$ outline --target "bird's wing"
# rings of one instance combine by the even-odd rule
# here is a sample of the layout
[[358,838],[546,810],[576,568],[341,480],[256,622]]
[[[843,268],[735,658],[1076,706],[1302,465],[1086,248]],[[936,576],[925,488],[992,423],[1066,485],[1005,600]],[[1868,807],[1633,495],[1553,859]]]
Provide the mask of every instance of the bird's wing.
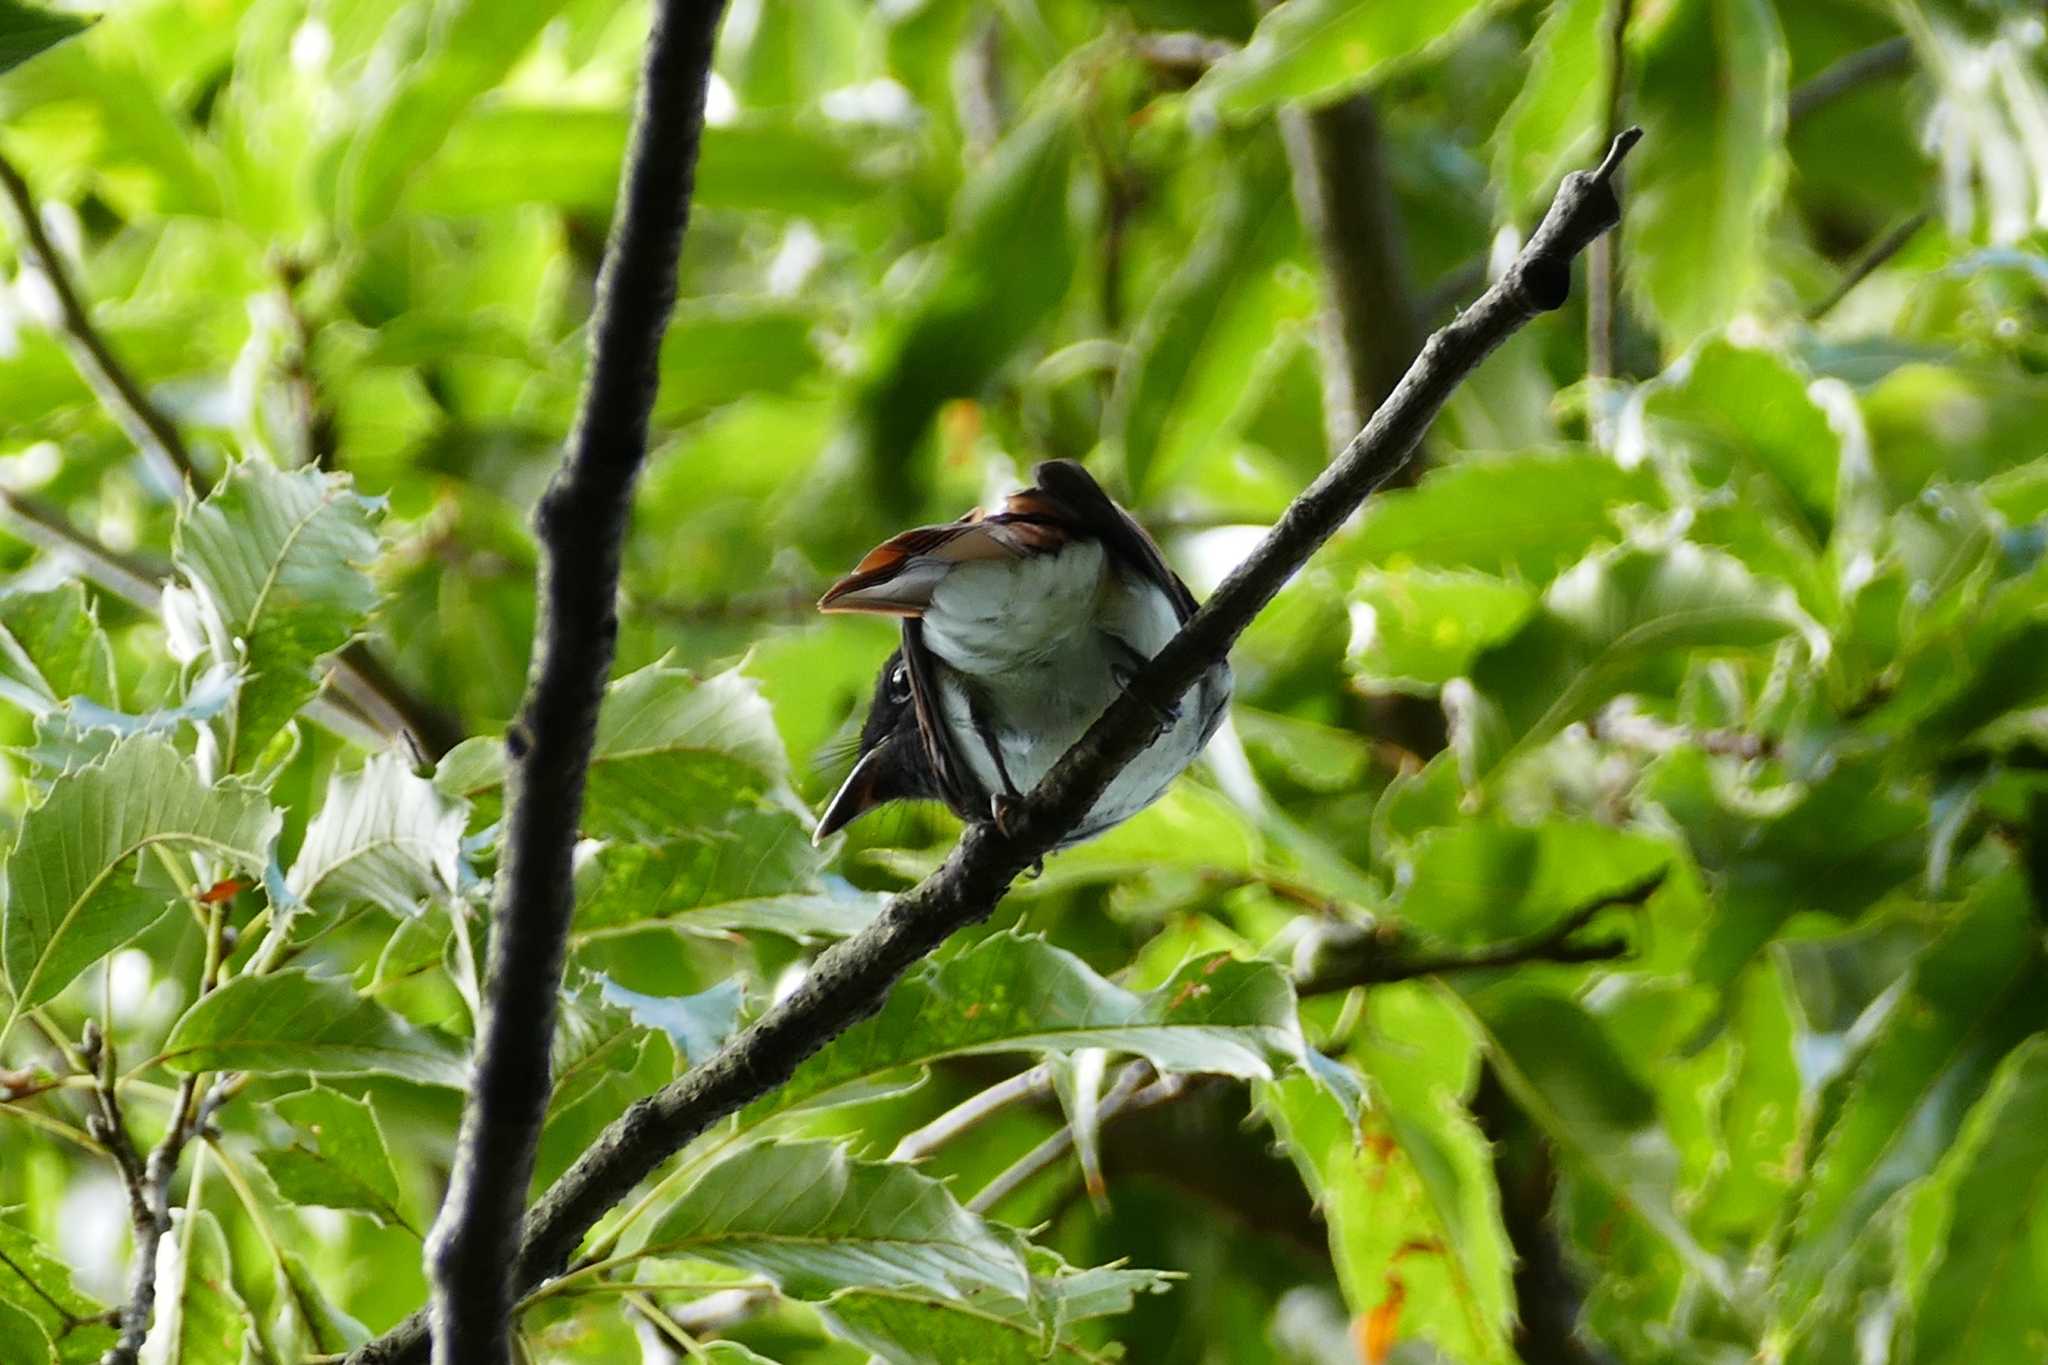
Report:
[[984,515],[979,509],[956,522],[915,528],[898,534],[868,553],[851,573],[834,583],[818,603],[822,611],[917,616],[930,606],[935,586],[957,565],[977,560],[1014,559],[1058,551],[1073,539],[1069,525],[1060,520],[1059,509],[1034,488],[1009,495],[1001,512]]
[[908,616],[902,622],[902,656],[908,668],[918,732],[941,799],[962,819],[978,819],[987,806],[987,795],[981,791],[968,765],[957,750],[957,739],[944,722],[940,699],[938,670],[945,666],[932,655],[923,638],[923,622]]
[[1102,489],[1085,467],[1069,459],[1042,462],[1033,469],[1039,490],[1051,497],[1064,512],[1066,521],[1099,539],[1111,555],[1141,575],[1157,583],[1172,601],[1177,616],[1183,623],[1194,613],[1197,604],[1191,592],[1167,563],[1152,537]]

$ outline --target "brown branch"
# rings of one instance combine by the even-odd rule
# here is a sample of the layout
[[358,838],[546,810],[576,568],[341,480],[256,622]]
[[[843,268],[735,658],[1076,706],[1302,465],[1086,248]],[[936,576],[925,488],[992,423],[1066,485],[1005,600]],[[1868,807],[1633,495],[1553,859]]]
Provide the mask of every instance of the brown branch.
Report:
[[1794,89],[1787,95],[1787,125],[1796,124],[1829,103],[1869,83],[1907,73],[1913,66],[1912,44],[1907,37],[1899,35],[1843,57]]
[[539,610],[528,691],[508,738],[507,803],[474,1068],[447,1194],[427,1244],[435,1356],[462,1365],[501,1365],[512,1356],[512,1304],[533,1279],[513,1257],[550,1091],[550,1058],[573,900],[572,863],[600,704],[615,653],[621,556],[658,385],[660,344],[673,311],[721,0],[665,0],[654,7],[613,232],[601,267],[592,322],[590,367],[564,458],[537,509]]
[[82,378],[140,451],[166,468],[172,483],[204,484],[179,433],[121,364],[91,318],[62,259],[47,235],[28,184],[10,161],[0,155],[0,197],[4,197],[20,255],[46,278],[60,307],[61,327],[59,334]]
[[[1090,809],[1116,773],[1156,738],[1158,722],[1369,494],[1401,468],[1448,397],[1482,360],[1533,317],[1563,305],[1577,254],[1620,219],[1612,175],[1641,134],[1633,128],[1617,140],[1598,169],[1566,176],[1546,217],[1513,263],[1484,295],[1428,341],[1405,377],[1349,446],[1286,511],[1270,532],[1003,824],[972,824],[939,869],[887,905],[867,929],[820,954],[797,987],[706,1062],[634,1106],[604,1131],[529,1212],[515,1261],[514,1282],[525,1289],[558,1272],[594,1223],[658,1166],[720,1119],[786,1081],[803,1058],[880,1007],[894,981],[959,928],[986,918],[1015,878],[1039,859]],[[428,1335],[424,1315],[417,1315],[352,1354],[354,1365],[424,1360]],[[573,806],[564,800],[553,808],[560,830],[574,832]],[[529,993],[517,1005],[534,1015],[553,1004]],[[502,1257],[510,1239],[491,1250]]]

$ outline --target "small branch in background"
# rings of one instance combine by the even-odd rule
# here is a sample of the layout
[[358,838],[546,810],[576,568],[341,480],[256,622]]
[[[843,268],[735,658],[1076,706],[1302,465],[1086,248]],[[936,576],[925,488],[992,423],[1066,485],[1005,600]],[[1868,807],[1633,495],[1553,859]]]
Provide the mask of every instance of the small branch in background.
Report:
[[1332,453],[1340,451],[1398,384],[1424,339],[1416,303],[1410,294],[1400,215],[1387,170],[1385,142],[1376,106],[1363,92],[1316,110],[1284,112],[1281,122],[1297,207],[1321,263],[1324,306],[1321,312],[1324,412]]
[[1643,905],[1663,884],[1668,873],[1661,869],[1652,876],[1578,907],[1549,929],[1526,938],[1462,952],[1442,952],[1418,948],[1407,935],[1340,923],[1302,941],[1296,960],[1295,984],[1298,995],[1309,996],[1451,972],[1505,967],[1534,963],[1576,964],[1612,960],[1628,954],[1629,943],[1621,937],[1574,943],[1575,936],[1603,911],[1618,907]]
[[291,330],[291,349],[284,363],[284,377],[289,387],[301,437],[304,463],[323,469],[332,469],[338,450],[337,415],[326,402],[311,369],[314,330],[299,301],[298,294],[308,272],[304,262],[282,254],[273,261],[284,311]]
[[1806,319],[1810,324],[1820,322],[1855,288],[1894,257],[1932,220],[1932,211],[1923,208],[1893,226],[1853,261],[1835,287],[1807,310]]
[[1046,1098],[1054,1093],[1052,1069],[1041,1063],[977,1093],[901,1139],[887,1159],[898,1162],[916,1162],[1013,1104]]
[[1211,67],[1239,50],[1235,43],[1203,33],[1188,31],[1138,33],[1132,40],[1132,49],[1138,58],[1162,75],[1190,86]]
[[[1612,234],[1592,242],[1587,254],[1587,346],[1589,375],[1598,382],[1614,378],[1619,280],[1619,242]],[[1608,82],[1604,137],[1610,143],[1622,128],[1627,85],[1626,34],[1633,10],[1633,0],[1612,0],[1605,34],[1608,60]]]
[[[1183,1074],[1159,1075],[1148,1061],[1133,1061],[1122,1068],[1099,1104],[1096,1121],[1104,1125],[1125,1114],[1138,1112],[1176,1099],[1191,1083],[1191,1078]],[[982,1188],[965,1206],[973,1213],[986,1213],[1040,1172],[1058,1163],[1078,1142],[1073,1126],[1067,1123]]]
[[1906,74],[1914,67],[1912,44],[1906,36],[1900,36],[1877,43],[1841,58],[1792,90],[1788,95],[1786,112],[1788,125],[1794,125],[1835,100],[1873,82]]
[[1587,735],[1596,740],[1660,755],[1681,747],[1693,747],[1714,755],[1750,760],[1772,755],[1776,747],[1769,737],[1729,727],[1698,729],[1675,726],[1620,704],[1605,709],[1586,722]]
[[654,6],[611,239],[605,252],[590,329],[591,363],[564,458],[536,510],[538,617],[528,691],[508,736],[507,802],[474,1064],[448,1189],[426,1247],[434,1356],[448,1365],[501,1365],[512,1357],[512,1304],[532,1280],[514,1255],[549,1095],[553,1038],[573,899],[573,857],[599,709],[616,650],[621,557],[659,381],[658,355],[673,309],[722,0],[664,0]]
[[1006,120],[1007,100],[1002,73],[1002,25],[1000,15],[992,8],[971,45],[964,50],[955,81],[956,102],[969,150],[976,157],[985,156],[1000,142]]
[[[1157,736],[1157,716],[1166,714],[1369,495],[1401,469],[1448,398],[1480,362],[1532,318],[1561,306],[1568,296],[1574,260],[1590,241],[1620,221],[1612,176],[1641,134],[1632,128],[1615,142],[1598,168],[1566,176],[1547,214],[1498,281],[1424,345],[1414,364],[1358,436],[1289,507],[1272,529],[1004,822],[971,824],[941,866],[916,886],[894,897],[866,929],[819,954],[797,986],[709,1059],[628,1110],[595,1139],[528,1213],[511,1278],[523,1290],[558,1272],[593,1225],[658,1166],[722,1118],[786,1082],[801,1061],[881,1005],[896,980],[958,929],[986,918],[1012,882],[1073,828],[1115,776]],[[426,1318],[417,1314],[351,1354],[352,1365],[423,1361],[430,1345]],[[553,1006],[552,978],[502,999],[531,1016]],[[574,838],[574,794],[557,791],[547,813],[564,844]],[[504,1264],[510,1237],[477,1250]],[[533,748],[514,772],[541,771]],[[531,1068],[546,1075],[545,1041]],[[566,856],[561,869],[563,905],[568,895]]]
[[788,587],[697,599],[675,599],[663,598],[629,599],[626,605],[632,614],[681,625],[696,625],[756,622],[766,620],[807,618],[815,612],[818,598],[825,590],[825,584],[814,587]]

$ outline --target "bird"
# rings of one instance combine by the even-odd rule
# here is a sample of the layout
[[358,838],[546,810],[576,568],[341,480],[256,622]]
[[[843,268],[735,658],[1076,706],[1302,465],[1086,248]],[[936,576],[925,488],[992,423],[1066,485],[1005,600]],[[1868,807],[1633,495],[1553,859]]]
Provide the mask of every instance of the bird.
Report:
[[[816,824],[817,843],[877,806],[897,800],[938,799],[966,822],[1003,820],[1195,611],[1196,601],[1147,533],[1078,462],[1061,459],[1036,464],[1033,485],[1007,495],[999,510],[901,532],[870,552],[820,598],[819,609],[900,617],[900,643],[883,663],[857,746],[858,759]],[[1065,848],[1101,833],[1155,802],[1203,750],[1223,718],[1233,683],[1227,660],[1214,663],[1159,720],[1159,734],[1053,848]]]

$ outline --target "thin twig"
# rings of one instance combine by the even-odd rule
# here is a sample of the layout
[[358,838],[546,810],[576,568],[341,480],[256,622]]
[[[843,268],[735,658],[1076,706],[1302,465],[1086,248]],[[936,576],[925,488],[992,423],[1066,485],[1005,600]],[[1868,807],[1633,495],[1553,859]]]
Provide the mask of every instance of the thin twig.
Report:
[[[1619,283],[1619,244],[1613,236],[1602,236],[1588,248],[1587,315],[1588,374],[1597,381],[1611,380],[1616,374],[1617,307]],[[1626,94],[1626,34],[1633,10],[1633,0],[1612,0],[1605,34],[1608,62],[1608,83],[1606,93],[1605,137],[1610,143],[1624,127],[1623,117]]]
[[[1532,318],[1564,304],[1576,256],[1620,217],[1611,177],[1640,134],[1632,129],[1619,138],[1596,170],[1566,176],[1550,209],[1519,255],[1479,300],[1429,340],[1406,376],[1350,445],[1288,509],[1261,542],[999,828],[992,823],[971,824],[940,868],[887,905],[868,928],[819,955],[800,984],[711,1058],[627,1111],[600,1135],[528,1213],[512,1279],[524,1289],[564,1266],[590,1227],[663,1162],[722,1118],[786,1081],[803,1058],[877,1009],[899,976],[960,928],[986,918],[1016,877],[1042,857],[1090,809],[1114,776],[1157,736],[1157,717],[1170,710],[1366,497],[1400,469],[1450,395],[1481,361]],[[354,1365],[423,1361],[429,1344],[425,1315],[417,1314],[352,1355]],[[573,835],[573,808],[565,801],[554,808],[561,829]],[[517,1005],[538,1015],[541,996],[529,993]]]
[[[1135,1061],[1124,1066],[1097,1108],[1097,1124],[1105,1124],[1128,1112],[1137,1112],[1175,1099],[1186,1089],[1190,1078],[1181,1074],[1159,1075],[1148,1061]],[[1063,1159],[1077,1144],[1078,1136],[1072,1123],[1065,1124],[992,1180],[965,1205],[970,1211],[984,1214],[1036,1175]]]
[[499,1365],[510,1357],[510,1312],[516,1294],[532,1283],[508,1253],[516,1244],[550,1091],[550,1056],[573,898],[572,861],[600,702],[615,653],[621,553],[657,390],[659,347],[673,309],[721,0],[665,0],[654,7],[614,229],[599,276],[588,377],[563,462],[537,507],[539,611],[529,689],[508,736],[508,798],[474,1068],[448,1191],[427,1244],[435,1356],[462,1365]]
[[1304,997],[1452,972],[1512,966],[1537,962],[1572,964],[1611,960],[1628,954],[1628,941],[1616,938],[1574,943],[1574,937],[1605,909],[1644,904],[1663,884],[1668,873],[1665,869],[1579,907],[1539,934],[1473,950],[1445,952],[1417,948],[1406,934],[1364,930],[1341,936],[1326,934],[1310,941],[1311,947],[1299,956],[1295,982],[1296,993]]
[[1792,90],[1788,95],[1786,109],[1788,125],[1795,124],[1836,99],[1874,81],[1905,74],[1913,65],[1912,43],[1906,36],[1885,40],[1841,58]]
[[139,450],[165,467],[172,484],[204,485],[179,432],[144,393],[93,322],[62,259],[46,233],[28,184],[10,161],[0,155],[0,195],[5,198],[20,253],[48,282],[60,308],[60,336],[82,378]]
[[1932,211],[1923,208],[1896,224],[1858,256],[1831,291],[1807,310],[1806,318],[1809,323],[1817,323],[1835,308],[1849,293],[1901,251],[1932,219]]
[[1009,1106],[1053,1094],[1052,1068],[1041,1063],[977,1093],[901,1139],[889,1156],[889,1161],[916,1162]]

